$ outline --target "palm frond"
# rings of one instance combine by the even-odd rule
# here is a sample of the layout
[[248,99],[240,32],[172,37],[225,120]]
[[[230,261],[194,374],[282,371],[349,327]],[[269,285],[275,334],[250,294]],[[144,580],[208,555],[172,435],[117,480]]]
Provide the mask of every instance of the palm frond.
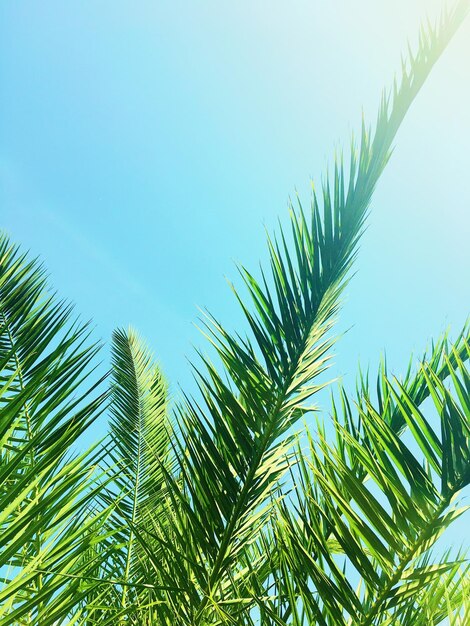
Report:
[[[106,608],[101,610],[101,622],[119,617],[138,620],[142,624],[142,611],[137,605],[147,604],[149,600],[143,593],[148,565],[143,544],[151,543],[154,516],[160,519],[159,512],[165,497],[165,472],[170,468],[170,449],[171,425],[168,412],[167,386],[160,369],[154,362],[151,354],[138,334],[132,328],[127,331],[119,329],[113,333],[110,420],[110,437],[105,446],[108,464],[112,465],[113,484],[104,499],[106,506],[115,502],[115,509],[108,522],[108,527],[116,547],[108,557],[101,575],[104,580],[115,579],[119,594],[112,585],[108,589]],[[103,604],[104,588],[93,602],[89,601],[87,607],[87,615],[97,611],[93,606]]]
[[[310,440],[310,457],[299,456],[300,478],[297,482],[298,495],[292,509],[284,503],[279,508],[281,517],[276,529],[286,569],[283,574],[297,583],[297,596],[287,597],[284,619],[298,610],[298,597],[302,599],[303,609],[321,623],[369,625],[374,624],[410,623],[402,616],[416,614],[426,604],[437,620],[449,602],[455,609],[456,599],[451,597],[449,585],[446,601],[433,606],[429,595],[443,576],[455,577],[462,564],[460,557],[433,562],[430,551],[447,527],[468,509],[454,499],[470,481],[470,379],[467,365],[470,355],[468,337],[461,336],[455,346],[430,362],[423,361],[418,375],[408,385],[386,378],[382,370],[383,385],[393,401],[381,402],[381,411],[373,406],[368,392],[359,399],[354,410],[344,391],[341,414],[335,406],[333,414],[334,434],[332,442],[323,424],[319,423],[318,436]],[[396,410],[407,427],[407,442],[390,426],[398,421]],[[330,537],[338,544],[338,556],[334,555],[329,544]],[[434,402],[434,416],[428,402],[423,403],[424,395]],[[415,383],[424,379],[428,392]],[[353,580],[358,580],[358,591],[351,586]]]
[[93,538],[85,511],[95,490],[92,477],[99,453],[95,450],[79,455],[73,452],[73,445],[104,408],[105,395],[99,391],[100,382],[87,383],[98,347],[88,345],[88,328],[71,321],[71,308],[57,299],[48,291],[44,268],[14,247],[4,234],[0,238],[0,524],[0,624],[20,623],[26,616],[30,624],[50,625],[74,604],[73,589],[65,578],[53,574],[71,574],[83,548]]

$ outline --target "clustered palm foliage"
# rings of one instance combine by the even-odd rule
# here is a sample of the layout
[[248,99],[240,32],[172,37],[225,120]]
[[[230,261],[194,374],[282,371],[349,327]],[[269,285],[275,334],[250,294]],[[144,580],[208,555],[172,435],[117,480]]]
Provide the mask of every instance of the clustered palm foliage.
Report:
[[[393,139],[412,101],[467,12],[469,3],[462,1],[435,26],[421,30],[418,51],[408,59],[391,93],[383,95],[374,131],[363,124],[358,144],[353,138],[346,165],[340,157],[308,210],[291,207],[290,236],[281,230],[268,241],[271,268],[258,279],[241,266],[249,303],[234,289],[246,319],[247,334],[231,334],[210,314],[204,320],[204,332],[213,348],[218,366],[202,353],[194,372],[198,391],[170,403],[166,380],[145,344],[134,331],[116,330],[113,336],[111,372],[104,382],[94,372],[97,346],[90,346],[87,327],[74,320],[70,308],[49,291],[43,267],[1,236],[0,251],[0,626],[14,624],[87,626],[113,624],[200,626],[220,624],[298,626],[469,624],[470,620],[470,581],[465,553],[442,552],[434,545],[450,524],[465,511],[456,497],[470,481],[470,351],[468,325],[453,342],[443,336],[401,380],[391,377],[383,364],[373,385],[361,374],[354,395],[340,387],[326,419],[313,412],[312,397],[326,385],[321,374],[328,368],[334,321],[364,225],[372,193],[390,155]],[[109,435],[86,453],[78,453],[77,440],[104,410],[109,414]]]

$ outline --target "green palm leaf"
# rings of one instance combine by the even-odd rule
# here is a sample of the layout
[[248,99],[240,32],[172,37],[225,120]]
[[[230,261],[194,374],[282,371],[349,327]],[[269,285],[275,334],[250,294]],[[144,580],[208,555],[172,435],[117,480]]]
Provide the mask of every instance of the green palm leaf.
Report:
[[115,585],[101,592],[87,607],[87,614],[96,613],[96,604],[103,604],[103,594],[106,594],[106,606],[101,612],[100,624],[117,617],[142,623],[144,613],[149,614],[141,608],[152,601],[151,593],[144,594],[148,565],[144,546],[152,541],[154,526],[153,519],[158,518],[165,495],[165,474],[170,467],[170,446],[171,426],[168,415],[167,387],[159,367],[153,363],[152,356],[136,332],[117,330],[113,333],[112,364],[110,438],[105,447],[108,464],[112,463],[113,484],[104,500],[106,505],[116,502],[115,509],[108,522],[108,527],[118,544],[108,557],[101,575],[104,580],[114,579]]
[[71,320],[71,309],[48,292],[44,269],[35,261],[29,261],[3,234],[0,238],[0,570],[0,624],[24,623],[43,625],[53,624],[75,604],[74,591],[77,584],[68,578],[80,558],[82,549],[92,538],[87,509],[96,488],[92,479],[98,453],[92,451],[78,456],[72,452],[73,445],[104,407],[105,396],[98,389],[100,382],[87,385],[97,347],[87,345],[88,329]]
[[[312,618],[335,624],[411,624],[404,615],[416,615],[427,602],[427,612],[440,618],[448,604],[459,607],[459,595],[452,599],[450,583],[446,598],[434,606],[431,595],[444,575],[454,578],[462,563],[459,557],[453,561],[448,557],[437,563],[431,560],[430,550],[448,526],[467,509],[456,502],[455,497],[470,481],[470,389],[467,363],[470,357],[468,337],[463,334],[447,354],[444,346],[439,360],[434,352],[431,362],[423,361],[418,376],[403,383],[389,380],[381,371],[381,388],[388,389],[389,401],[383,402],[383,392],[379,393],[382,409],[372,406],[369,390],[358,399],[356,418],[344,391],[341,416],[334,406],[334,444],[321,423],[317,438],[310,441],[310,458],[300,457],[301,480],[297,481],[298,497],[292,510],[285,503],[280,506],[281,521],[276,526],[285,569],[282,575],[294,579],[301,599]],[[397,410],[408,427],[407,444],[390,425],[397,421]],[[285,594],[284,620],[297,610],[298,597]],[[330,536],[338,544],[339,561],[332,553],[329,543]],[[424,401],[423,395],[433,399],[435,413]],[[428,388],[426,394],[416,382],[424,379]],[[354,590],[350,581],[359,581],[359,591]]]

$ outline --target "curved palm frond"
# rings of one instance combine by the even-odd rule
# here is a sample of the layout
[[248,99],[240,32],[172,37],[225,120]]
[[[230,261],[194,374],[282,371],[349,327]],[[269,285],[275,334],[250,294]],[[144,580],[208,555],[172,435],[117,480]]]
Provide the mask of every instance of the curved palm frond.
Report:
[[[318,436],[310,439],[310,456],[298,455],[300,473],[296,487],[298,491],[293,509],[285,503],[279,504],[280,518],[276,525],[278,548],[282,554],[281,587],[284,606],[282,624],[294,613],[300,621],[298,600],[308,618],[304,623],[371,626],[376,624],[415,623],[407,619],[425,609],[433,617],[428,623],[440,623],[448,606],[460,608],[459,585],[448,586],[445,599],[443,587],[438,601],[437,590],[444,575],[453,581],[462,565],[461,557],[433,562],[431,549],[448,526],[468,508],[460,505],[454,499],[470,482],[470,374],[466,364],[470,357],[469,334],[461,336],[448,353],[443,349],[440,360],[434,351],[431,362],[424,361],[417,376],[404,384],[388,378],[382,369],[379,389],[387,389],[385,402],[383,391],[379,391],[379,409],[372,405],[370,392],[363,389],[356,405],[356,417],[347,396],[343,390],[341,412],[333,405],[334,437],[329,436],[323,424],[319,424]],[[406,437],[401,436],[392,426],[401,420],[407,427]],[[295,581],[296,593],[289,595],[286,581]],[[434,416],[428,401],[423,403],[425,395],[434,404]],[[415,383],[425,380],[427,392]],[[355,579],[359,585],[356,591],[351,584]],[[338,548],[332,552],[331,539]]]
[[95,449],[80,455],[73,453],[73,445],[104,408],[105,395],[99,391],[99,383],[87,383],[98,347],[87,345],[88,329],[71,321],[71,309],[48,291],[44,269],[35,260],[31,261],[8,241],[6,235],[0,235],[0,580],[0,624],[24,623],[46,625],[56,623],[75,602],[74,594],[77,584],[68,575],[73,574],[83,548],[93,537],[86,511],[96,489],[91,479],[99,454]]

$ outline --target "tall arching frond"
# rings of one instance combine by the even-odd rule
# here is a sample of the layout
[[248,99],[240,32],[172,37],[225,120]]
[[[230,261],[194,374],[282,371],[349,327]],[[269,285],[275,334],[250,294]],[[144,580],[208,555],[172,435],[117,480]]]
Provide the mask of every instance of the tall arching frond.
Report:
[[393,140],[403,118],[431,69],[469,9],[467,1],[459,3],[457,9],[444,16],[437,28],[422,29],[418,51],[411,56],[392,92],[384,94],[373,133],[363,124],[359,145],[353,141],[347,165],[339,158],[331,178],[327,177],[320,193],[314,193],[310,215],[301,208],[291,211],[292,245],[282,229],[277,237],[268,241],[271,270],[269,276],[263,272],[259,281],[244,268],[240,270],[250,296],[250,306],[236,293],[251,332],[251,338],[228,333],[211,315],[206,321],[206,333],[224,367],[220,373],[205,355],[196,371],[201,399],[187,398],[179,410],[179,436],[174,449],[183,482],[174,481],[169,490],[181,509],[177,535],[166,549],[166,574],[185,595],[173,600],[179,608],[179,623],[195,625],[233,619],[229,616],[237,609],[235,598],[230,598],[230,580],[248,546],[255,541],[262,523],[270,512],[272,490],[287,468],[286,458],[291,442],[287,432],[307,410],[306,404],[321,386],[317,380],[327,366],[329,349],[333,341],[330,333],[350,266],[354,260],[373,191],[390,155]]

